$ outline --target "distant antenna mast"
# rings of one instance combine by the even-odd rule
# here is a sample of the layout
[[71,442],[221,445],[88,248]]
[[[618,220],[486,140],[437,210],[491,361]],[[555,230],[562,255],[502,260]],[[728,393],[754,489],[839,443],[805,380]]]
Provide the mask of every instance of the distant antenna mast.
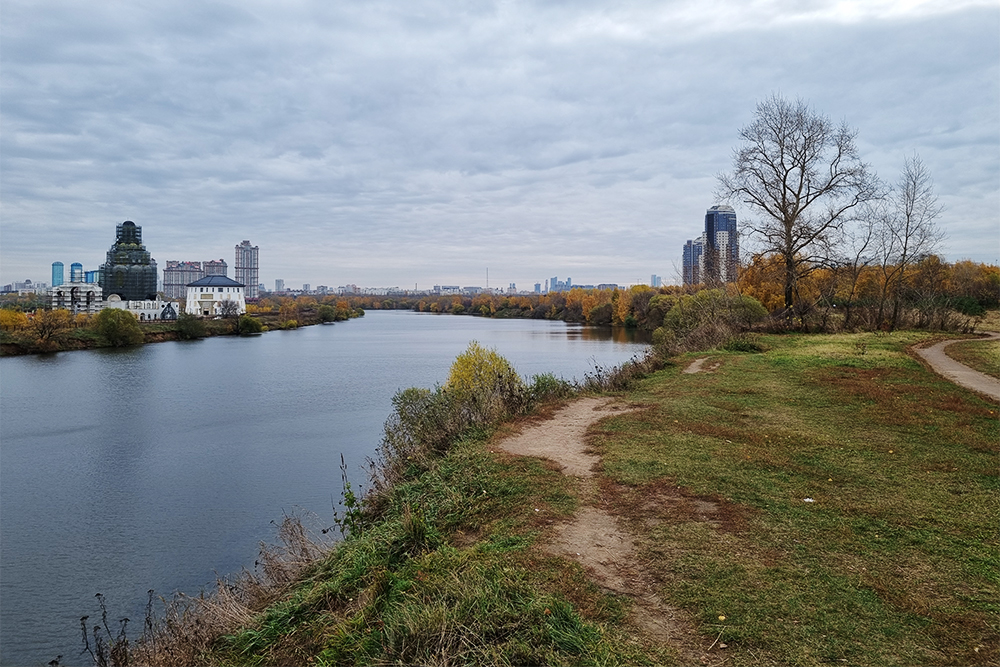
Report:
[[489,277],[488,266],[486,269],[486,289],[489,289]]

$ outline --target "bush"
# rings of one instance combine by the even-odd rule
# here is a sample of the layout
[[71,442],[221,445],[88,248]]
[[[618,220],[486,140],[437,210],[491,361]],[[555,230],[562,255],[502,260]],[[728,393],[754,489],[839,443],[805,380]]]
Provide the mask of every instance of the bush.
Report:
[[144,335],[138,321],[133,314],[125,310],[116,308],[104,308],[93,319],[93,328],[110,346],[121,347],[140,344],[144,341]]
[[263,329],[262,323],[256,318],[252,316],[244,314],[239,317],[238,324],[238,333],[241,335],[249,335],[259,333],[261,333]]
[[334,307],[328,304],[325,304],[318,307],[317,314],[320,321],[324,323],[327,323],[336,321],[336,311]]
[[694,295],[682,296],[664,317],[663,326],[653,332],[654,343],[661,352],[669,354],[678,354],[686,351],[701,350],[723,345],[734,336],[767,317],[767,312],[761,303],[752,297],[728,294],[721,289],[701,290]]
[[575,390],[574,386],[570,383],[549,373],[532,376],[532,382],[528,389],[528,393],[532,403],[538,403],[551,400],[566,398],[572,395]]
[[450,370],[446,389],[457,394],[473,412],[473,418],[477,421],[492,423],[519,412],[525,407],[527,395],[524,383],[511,364],[494,350],[481,347],[477,341],[472,341],[464,352],[457,357]]
[[754,353],[767,351],[767,347],[761,342],[758,335],[747,333],[741,333],[731,338],[722,345],[722,349],[729,351],[740,352],[749,352]]
[[200,318],[193,314],[184,312],[179,315],[176,324],[176,329],[178,336],[181,340],[190,340],[204,337],[208,333],[204,323]]

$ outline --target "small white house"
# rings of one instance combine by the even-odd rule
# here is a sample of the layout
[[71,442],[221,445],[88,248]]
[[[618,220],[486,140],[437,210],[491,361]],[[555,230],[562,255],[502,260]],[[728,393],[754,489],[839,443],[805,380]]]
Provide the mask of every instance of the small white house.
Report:
[[[187,292],[185,312],[204,317],[212,317],[228,314],[240,315],[246,313],[245,288],[243,284],[222,275],[210,275],[193,282],[187,284]],[[232,312],[226,313],[230,308],[234,308]]]

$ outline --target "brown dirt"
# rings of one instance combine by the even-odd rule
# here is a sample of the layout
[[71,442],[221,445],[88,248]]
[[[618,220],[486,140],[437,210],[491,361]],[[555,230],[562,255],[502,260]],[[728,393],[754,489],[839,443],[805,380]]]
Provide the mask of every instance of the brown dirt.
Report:
[[[551,529],[551,538],[544,548],[551,553],[572,559],[581,564],[595,583],[612,593],[628,596],[633,602],[631,620],[636,627],[652,640],[665,644],[677,652],[684,664],[722,664],[725,657],[716,650],[710,654],[708,643],[696,630],[693,622],[685,612],[667,604],[656,594],[657,584],[640,562],[634,536],[624,528],[622,518],[607,512],[594,473],[601,459],[589,451],[586,437],[588,429],[599,420],[628,409],[613,404],[606,399],[586,398],[576,401],[556,412],[547,420],[531,424],[520,433],[501,442],[499,448],[512,454],[544,458],[554,462],[564,473],[582,479],[581,494],[583,503],[571,520],[557,524]],[[707,515],[715,515],[711,508],[704,508]]]

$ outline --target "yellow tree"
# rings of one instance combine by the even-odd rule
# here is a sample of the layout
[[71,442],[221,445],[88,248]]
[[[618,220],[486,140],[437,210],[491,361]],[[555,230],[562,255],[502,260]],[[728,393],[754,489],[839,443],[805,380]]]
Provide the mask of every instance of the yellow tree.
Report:
[[12,332],[19,331],[27,328],[29,323],[28,317],[22,312],[4,308],[0,310],[0,327],[3,331]]

